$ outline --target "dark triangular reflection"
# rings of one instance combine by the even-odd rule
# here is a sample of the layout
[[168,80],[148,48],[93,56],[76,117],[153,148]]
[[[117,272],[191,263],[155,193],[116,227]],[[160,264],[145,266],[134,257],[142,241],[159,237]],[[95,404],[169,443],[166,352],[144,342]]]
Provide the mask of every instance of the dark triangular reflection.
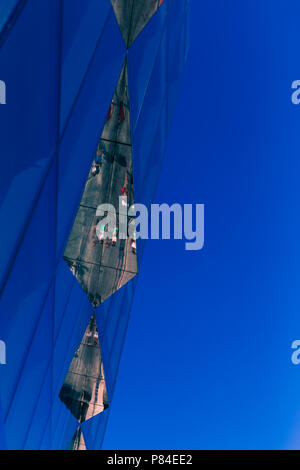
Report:
[[[90,171],[78,211],[65,249],[64,258],[94,307],[98,306],[137,274],[136,243],[135,237],[122,239],[119,235],[120,207],[126,206],[126,209],[134,203],[133,184],[132,152],[130,130],[130,123],[127,64],[125,60],[110,107],[107,114],[106,121]],[[115,208],[116,218],[114,226],[109,228],[106,222],[102,224],[107,214],[100,217],[96,216],[97,207],[102,204],[110,204]],[[131,217],[127,217],[127,225],[134,222]],[[105,236],[109,233],[109,237]]]
[[127,48],[129,48],[133,42],[149,21],[162,4],[164,0],[111,0],[112,5],[118,22],[123,39]]
[[74,355],[65,380],[60,392],[59,397],[71,412],[76,419],[81,423],[91,418],[100,413],[109,406],[108,401],[105,379],[95,316],[93,316],[90,321],[80,344]]
[[66,450],[87,450],[83,434],[81,427],[78,427],[78,428],[75,433],[70,444]]

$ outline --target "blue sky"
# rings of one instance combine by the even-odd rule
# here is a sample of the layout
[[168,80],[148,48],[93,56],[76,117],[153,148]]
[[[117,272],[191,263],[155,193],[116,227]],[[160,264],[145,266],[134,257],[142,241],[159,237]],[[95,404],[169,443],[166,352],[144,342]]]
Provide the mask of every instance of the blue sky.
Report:
[[300,108],[291,104],[291,82],[300,78],[300,6],[298,1],[268,0],[216,0],[212,2],[191,1],[191,45],[156,202],[205,203],[205,247],[199,252],[185,252],[183,241],[148,241],[141,270],[104,445],[108,449],[273,449],[300,448],[300,367],[291,363],[291,343],[300,337],[300,255],[299,190],[300,150]]

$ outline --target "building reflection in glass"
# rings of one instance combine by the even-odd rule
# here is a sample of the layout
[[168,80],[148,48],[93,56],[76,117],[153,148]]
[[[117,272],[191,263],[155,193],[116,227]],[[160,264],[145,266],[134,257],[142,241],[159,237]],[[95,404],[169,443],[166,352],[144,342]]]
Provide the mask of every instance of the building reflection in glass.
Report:
[[93,314],[80,345],[75,353],[59,395],[60,399],[67,407],[78,421],[81,423],[91,418],[105,410],[109,406],[108,401],[105,379],[95,316]]
[[[119,197],[128,207],[134,204],[133,182],[132,151],[131,143],[127,64],[125,60],[110,107],[107,114],[106,121],[87,180],[79,208],[65,249],[64,258],[94,307],[103,302],[130,280],[137,274],[136,243],[135,239],[128,238],[124,240],[119,238]],[[116,226],[108,228],[111,233],[109,238],[105,237],[108,227],[101,225],[101,218],[96,216],[97,207],[102,204],[111,204],[116,210]],[[128,217],[128,224],[134,222],[132,217]],[[95,229],[100,226],[100,230]]]

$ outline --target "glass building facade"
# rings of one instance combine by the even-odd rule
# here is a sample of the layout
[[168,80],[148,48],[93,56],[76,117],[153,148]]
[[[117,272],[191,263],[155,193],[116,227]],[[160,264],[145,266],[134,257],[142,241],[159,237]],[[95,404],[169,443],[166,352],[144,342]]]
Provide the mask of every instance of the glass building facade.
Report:
[[101,449],[111,404],[143,250],[143,241],[135,238],[134,217],[128,217],[127,224],[132,227],[131,236],[125,239],[120,238],[120,212],[112,226],[102,223],[103,215],[97,215],[97,207],[104,202],[126,208],[136,202],[150,205],[154,197],[188,48],[188,0],[2,0],[0,7],[0,79],[6,84],[6,105],[0,105],[0,141],[1,149],[0,220],[2,228],[0,250],[0,339],[6,347],[6,364],[0,365],[0,449]]

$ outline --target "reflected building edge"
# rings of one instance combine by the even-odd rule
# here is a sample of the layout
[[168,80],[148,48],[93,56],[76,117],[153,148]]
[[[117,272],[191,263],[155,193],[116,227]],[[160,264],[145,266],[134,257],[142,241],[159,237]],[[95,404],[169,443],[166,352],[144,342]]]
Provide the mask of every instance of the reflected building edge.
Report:
[[128,0],[124,2],[124,0],[111,0],[112,5],[121,31],[122,37],[128,49],[152,17],[163,3],[165,0],[149,0],[141,2],[134,0]]
[[86,447],[84,438],[82,430],[79,426],[76,432],[73,437],[71,442],[67,449],[68,450],[75,450],[73,451],[82,450],[87,450]]
[[76,351],[73,358],[65,380],[59,395],[61,400],[71,412],[76,419],[81,423],[93,417],[97,414],[108,408],[108,400],[104,373],[96,321],[94,314],[90,321],[81,343],[79,347]]

